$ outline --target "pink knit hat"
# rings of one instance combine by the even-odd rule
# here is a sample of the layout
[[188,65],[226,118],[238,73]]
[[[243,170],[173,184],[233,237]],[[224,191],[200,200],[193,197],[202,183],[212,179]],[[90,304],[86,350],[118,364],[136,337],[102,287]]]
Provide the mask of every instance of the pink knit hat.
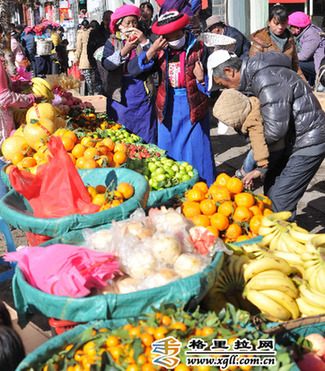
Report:
[[111,15],[110,30],[111,32],[115,34],[117,30],[116,25],[119,19],[129,16],[136,16],[139,20],[141,14],[140,9],[139,7],[132,5],[123,5],[115,10],[115,12]]
[[303,12],[298,11],[293,13],[288,17],[288,24],[292,26],[303,28],[307,27],[311,22],[310,17],[306,14]]

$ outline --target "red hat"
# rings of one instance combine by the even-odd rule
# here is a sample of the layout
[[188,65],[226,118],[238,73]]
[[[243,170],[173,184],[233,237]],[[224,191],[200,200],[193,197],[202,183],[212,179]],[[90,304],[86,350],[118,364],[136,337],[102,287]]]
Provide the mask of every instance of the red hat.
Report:
[[157,0],[155,1],[159,4],[158,5],[162,6],[162,5],[164,2],[164,0]]
[[116,25],[119,19],[129,16],[136,16],[139,20],[141,12],[139,7],[132,5],[123,5],[115,10],[115,12],[111,15],[110,30],[111,32],[115,34],[117,30]]
[[292,26],[303,28],[307,27],[311,22],[310,17],[306,14],[302,12],[298,11],[293,13],[288,17],[288,24]]
[[157,34],[158,35],[164,35],[183,29],[189,24],[190,20],[189,16],[186,14],[182,14],[180,13],[176,10],[172,10],[167,12],[160,16],[157,22],[153,24],[152,29],[153,33]]

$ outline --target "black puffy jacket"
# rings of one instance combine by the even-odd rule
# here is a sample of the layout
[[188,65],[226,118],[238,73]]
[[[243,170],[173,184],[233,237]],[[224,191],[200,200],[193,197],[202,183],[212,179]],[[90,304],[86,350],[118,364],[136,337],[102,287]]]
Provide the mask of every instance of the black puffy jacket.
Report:
[[264,52],[242,62],[239,91],[251,91],[260,101],[261,113],[263,117],[265,138],[268,144],[273,143],[284,137],[291,143],[293,151],[318,144],[325,143],[325,113],[322,109],[319,102],[308,85],[300,78],[298,74],[291,70],[291,59],[284,54],[279,52]]

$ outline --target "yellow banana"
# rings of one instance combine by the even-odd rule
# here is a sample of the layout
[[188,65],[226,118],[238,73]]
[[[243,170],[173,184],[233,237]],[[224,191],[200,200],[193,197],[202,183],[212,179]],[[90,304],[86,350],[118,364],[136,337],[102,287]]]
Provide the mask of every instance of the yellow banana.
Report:
[[289,311],[272,299],[265,295],[259,291],[252,290],[248,290],[247,295],[247,299],[253,303],[266,317],[269,316],[276,318],[281,321],[285,321],[289,320],[291,315]]
[[243,269],[244,264],[246,264],[250,261],[248,257],[244,255],[238,257],[237,258],[233,263],[233,270],[235,278],[235,281],[239,284],[244,286],[244,282]]
[[[323,264],[322,263],[319,267],[317,272],[316,275],[315,289],[316,289],[321,293],[325,295],[325,268]],[[309,285],[313,288],[315,286],[311,285]]]
[[323,309],[323,313],[325,313],[325,295],[324,295],[316,290],[312,289],[308,284],[308,286],[304,283],[299,286],[299,292],[301,297],[310,305],[321,308]]
[[[281,291],[293,298],[296,298],[298,295],[298,291],[294,284],[290,278],[283,274],[275,274],[274,271],[270,271],[270,275],[260,274],[254,277],[247,283],[245,288],[260,291],[268,289],[276,289]],[[277,271],[280,273],[282,272]]]
[[301,313],[306,316],[311,316],[315,315],[324,314],[325,310],[321,308],[307,303],[305,299],[301,297],[300,297],[296,299],[296,300],[298,307]]
[[283,211],[281,212],[270,214],[266,216],[262,219],[262,221],[261,225],[266,227],[270,227],[274,226],[276,220],[282,220],[284,221],[290,218],[292,214],[291,212],[287,211]]
[[317,234],[317,235],[308,240],[307,242],[310,242],[312,246],[317,249],[318,248],[325,247],[325,234]]
[[300,254],[304,252],[305,250],[305,246],[293,238],[291,236],[289,233],[283,233],[282,235],[283,243],[286,245],[289,250],[297,254]]
[[281,251],[287,251],[283,245],[281,237],[282,234],[283,233],[278,230],[277,234],[274,237],[271,241],[269,245],[269,249],[272,251],[276,250],[277,249]]
[[299,317],[300,312],[295,300],[285,293],[281,291],[277,290],[264,290],[260,292],[267,296],[271,299],[275,301],[289,311],[292,319],[295,319]]
[[316,234],[310,234],[308,231],[304,232],[303,232],[299,230],[295,227],[294,227],[289,230],[289,233],[293,239],[294,239],[300,243],[305,244],[307,240],[311,238],[316,236]]
[[300,255],[302,261],[304,262],[308,262],[312,260],[319,260],[320,256],[317,250],[312,251],[314,252],[305,252],[301,254]]
[[277,229],[275,225],[268,227],[261,225],[260,229],[259,230],[259,235],[263,236],[267,236],[267,235],[276,231]]
[[313,242],[313,239],[316,237],[313,237],[309,239],[305,242],[305,252],[311,252],[309,253],[317,252],[317,249]]
[[275,250],[273,251],[273,255],[281,258],[287,261],[289,265],[294,266],[298,266],[296,265],[303,266],[303,263],[299,255],[295,253],[291,253]]
[[48,90],[52,91],[52,89],[50,85],[46,80],[39,77],[35,77],[31,79],[32,82],[37,84],[40,85],[44,85]]
[[310,234],[309,233],[309,231],[297,225],[298,224],[294,222],[290,224],[292,225],[292,227],[298,231],[302,233]]
[[276,229],[273,233],[267,234],[269,235],[264,236],[261,242],[261,245],[265,247],[269,247],[271,243],[275,239],[279,236],[280,232],[280,231]]
[[284,259],[275,257],[267,257],[260,259],[251,261],[248,265],[244,265],[244,278],[246,282],[251,278],[260,273],[264,271],[271,270],[278,270],[282,272],[288,276],[291,272],[291,268],[290,266]]

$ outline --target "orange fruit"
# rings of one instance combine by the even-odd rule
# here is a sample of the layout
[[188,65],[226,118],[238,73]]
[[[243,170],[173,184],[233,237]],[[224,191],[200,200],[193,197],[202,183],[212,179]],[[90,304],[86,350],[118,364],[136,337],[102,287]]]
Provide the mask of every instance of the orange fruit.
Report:
[[77,168],[82,169],[84,169],[84,167],[86,160],[82,155],[81,157],[77,158],[76,163]]
[[80,144],[76,144],[72,150],[72,152],[71,152],[77,159],[83,156],[86,149],[83,145],[79,143]]
[[250,219],[253,215],[251,211],[248,208],[244,206],[238,206],[235,211],[233,215],[233,220],[236,222],[243,223],[241,222],[249,221]]
[[210,199],[205,199],[200,202],[200,208],[201,212],[205,215],[213,215],[216,211],[217,210],[216,203],[214,200]]
[[204,182],[198,182],[195,184],[194,185],[192,189],[197,189],[201,190],[205,195],[208,191],[208,187],[206,183]]
[[201,226],[206,228],[207,227],[211,225],[210,218],[208,216],[204,215],[197,215],[192,218],[193,223],[197,226]]
[[61,137],[61,139],[64,147],[66,150],[67,151],[71,151],[74,147],[74,143],[73,139],[69,138],[71,137],[66,137],[65,136]]
[[127,159],[127,156],[125,152],[121,151],[117,151],[114,153],[113,160],[114,162],[119,165],[125,163]]
[[175,329],[180,330],[184,332],[187,330],[187,326],[182,322],[176,322],[169,327],[171,329]]
[[47,145],[47,142],[45,140],[41,139],[40,139],[38,140],[37,140],[34,146],[34,147],[36,151],[41,147],[44,145]]
[[52,135],[57,136],[58,136],[62,138],[63,136],[68,130],[64,128],[58,128],[60,129],[56,130],[54,134]]
[[146,362],[148,363],[143,364],[141,368],[141,371],[156,371],[155,367],[150,362]]
[[98,166],[97,162],[93,159],[85,159],[84,167],[82,168],[87,169],[93,169],[98,167]]
[[83,156],[87,159],[94,159],[94,158],[99,156],[99,150],[98,152],[97,148],[93,147],[88,147],[90,148],[87,148],[84,152]]
[[255,205],[259,207],[263,214],[264,207],[265,209],[265,205],[264,203],[261,199],[256,196],[254,197],[255,199]]
[[251,219],[249,223],[250,230],[254,233],[258,235],[259,234],[259,230],[261,226],[262,221],[264,217],[263,215],[254,215]]
[[254,205],[250,207],[249,206],[249,210],[254,214],[252,215],[263,215],[263,213],[259,206],[258,205]]
[[264,204],[265,208],[267,208],[271,209],[272,207],[272,201],[266,196],[261,194],[257,194],[257,198],[261,199]]
[[221,187],[213,185],[209,188],[209,191],[212,197],[215,202],[221,202],[229,200],[231,200],[231,195],[227,188],[225,187]]
[[234,212],[236,208],[236,205],[231,201],[224,201],[218,208],[218,213],[220,213],[226,216],[226,217],[230,217]]
[[205,337],[210,335],[216,331],[211,327],[204,327],[201,331],[201,336]]
[[37,163],[36,160],[32,157],[24,157],[20,162],[20,164],[19,162],[20,167],[25,168],[29,168],[33,167],[38,164]]
[[87,189],[88,192],[93,199],[97,194],[96,188],[95,188],[92,186],[88,186]]
[[235,177],[231,177],[227,182],[226,186],[229,191],[233,194],[237,194],[242,192],[244,188],[243,183],[241,180]]
[[263,216],[270,215],[268,214],[273,214],[273,211],[271,209],[267,208],[265,208],[263,212]]
[[117,187],[117,192],[119,192],[121,193],[123,198],[126,199],[127,199],[131,198],[134,194],[134,187],[130,184],[126,182],[121,182]]
[[154,342],[154,338],[151,334],[147,333],[144,333],[140,335],[141,340],[144,345],[148,347]]
[[11,161],[13,165],[16,165],[24,159],[24,155],[20,152],[17,152],[12,155]]
[[74,131],[67,131],[63,134],[62,138],[68,137],[72,139],[74,144],[78,141],[78,138]]
[[104,205],[106,202],[105,196],[102,194],[96,194],[93,198],[92,203],[100,206]]
[[211,226],[216,227],[219,231],[223,231],[227,229],[229,225],[229,219],[224,215],[220,213],[214,213],[216,214],[212,215],[210,220],[211,222]]
[[250,239],[251,238],[247,235],[241,235],[234,241],[237,242],[242,242]]
[[96,145],[96,141],[95,141],[90,137],[86,137],[88,136],[81,138],[81,144],[88,148],[89,147],[94,147]]
[[115,145],[114,141],[110,138],[104,138],[100,143],[105,146],[109,148],[108,149],[109,151],[113,151],[115,146]]
[[170,325],[172,321],[171,317],[167,316],[169,315],[165,315],[161,318],[160,323],[165,326],[169,326]]
[[225,187],[227,183],[228,180],[232,178],[231,177],[225,173],[222,173],[218,175],[214,183],[213,184],[217,186],[220,186]]
[[197,215],[199,215],[201,214],[200,205],[198,202],[187,202],[182,204],[182,211],[185,217],[190,219]]
[[98,145],[97,147],[97,144],[95,148],[97,149],[97,150],[99,154],[100,155],[104,155],[106,156],[108,154],[109,150],[107,146],[102,145]]
[[199,202],[205,199],[205,193],[200,189],[191,189],[186,193],[186,197],[190,202],[193,201],[197,201]]
[[136,364],[131,364],[126,367],[126,371],[140,371],[140,369],[138,365]]
[[117,336],[113,335],[112,335],[107,338],[105,343],[107,347],[110,347],[119,345],[119,340]]
[[174,371],[190,371],[190,368],[184,364],[182,363],[178,364],[174,369]]
[[166,327],[160,326],[159,327],[155,329],[154,336],[155,340],[158,340],[163,339],[168,331],[168,329]]
[[248,208],[253,206],[255,204],[255,200],[253,194],[247,192],[243,192],[235,195],[234,199],[237,206],[244,206]]
[[205,228],[207,229],[217,237],[219,237],[219,231],[215,226],[211,226],[211,225]]
[[234,223],[230,224],[225,233],[225,237],[229,239],[231,241],[233,241],[237,240],[238,237],[242,235],[243,231],[240,225],[236,224],[237,223]]
[[127,146],[125,144],[121,143],[117,143],[114,148],[114,153],[118,152],[122,152],[126,154],[127,150]]
[[141,332],[141,331],[139,327],[134,327],[129,330],[129,334],[131,338],[134,337],[138,338],[139,336],[140,338]]

